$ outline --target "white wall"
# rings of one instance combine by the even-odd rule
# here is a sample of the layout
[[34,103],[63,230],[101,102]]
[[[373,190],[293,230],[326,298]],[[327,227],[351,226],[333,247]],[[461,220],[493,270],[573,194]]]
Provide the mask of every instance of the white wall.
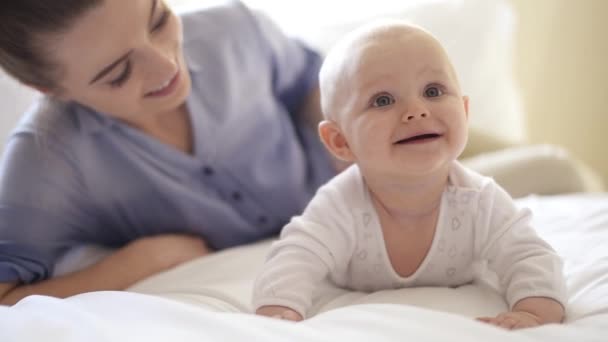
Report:
[[608,90],[608,0],[511,0],[519,18],[519,29],[516,36],[517,41],[516,74],[522,90],[524,107],[528,114],[525,119],[529,141],[535,143],[549,143],[558,144],[566,148],[574,155],[588,163],[602,175],[605,183],[608,185]]

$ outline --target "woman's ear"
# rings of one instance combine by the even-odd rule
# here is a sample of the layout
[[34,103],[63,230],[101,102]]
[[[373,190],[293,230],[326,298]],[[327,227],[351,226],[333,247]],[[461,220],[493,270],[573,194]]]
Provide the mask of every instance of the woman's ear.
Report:
[[329,120],[325,120],[319,123],[318,130],[321,140],[328,150],[338,159],[348,162],[354,162],[354,156],[346,140],[339,127],[335,122]]
[[65,96],[58,90],[56,90],[49,88],[38,86],[26,84],[29,87],[47,96],[61,101],[65,101],[66,102],[70,100],[69,98]]
[[41,86],[24,83],[22,83],[22,84],[39,92],[45,95],[51,95],[51,93],[50,89]]
[[27,83],[22,83],[22,84],[43,94],[44,95],[63,101],[67,101],[66,102],[70,100],[63,92],[62,88],[57,87],[57,88],[38,85],[31,84]]

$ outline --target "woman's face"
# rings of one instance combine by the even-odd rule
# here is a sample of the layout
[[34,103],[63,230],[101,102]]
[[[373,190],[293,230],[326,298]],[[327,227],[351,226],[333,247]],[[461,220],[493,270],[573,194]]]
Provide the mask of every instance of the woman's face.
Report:
[[59,81],[61,93],[56,94],[60,99],[75,101],[106,114],[120,119],[135,126],[142,126],[157,119],[159,115],[173,111],[183,104],[190,90],[190,80],[182,52],[182,31],[180,19],[171,12],[162,0],[105,0],[101,5],[85,13],[69,30],[50,40],[51,58],[59,62],[64,72]]

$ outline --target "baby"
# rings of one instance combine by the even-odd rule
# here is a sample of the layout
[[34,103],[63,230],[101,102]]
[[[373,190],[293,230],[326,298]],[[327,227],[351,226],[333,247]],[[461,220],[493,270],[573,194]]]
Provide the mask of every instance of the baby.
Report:
[[510,329],[562,322],[565,290],[561,260],[547,243],[538,237],[530,224],[530,211],[517,209],[509,195],[492,180],[467,169],[456,161],[464,149],[467,139],[468,98],[462,95],[455,71],[440,43],[425,30],[402,22],[384,21],[356,30],[339,43],[328,55],[320,72],[321,104],[326,120],[319,125],[319,134],[326,147],[337,158],[354,164],[321,188],[300,217],[294,217],[282,231],[280,240],[274,243],[261,273],[255,282],[253,304],[257,314],[298,321],[306,317],[316,285],[328,276],[338,286],[360,291],[368,291],[416,286],[459,286],[473,281],[475,266],[483,262],[497,274],[510,310],[495,317],[480,317],[479,320]]

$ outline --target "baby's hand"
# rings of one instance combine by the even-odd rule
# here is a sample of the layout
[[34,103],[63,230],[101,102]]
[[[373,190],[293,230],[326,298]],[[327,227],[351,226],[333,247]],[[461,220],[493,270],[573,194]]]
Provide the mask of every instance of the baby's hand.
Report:
[[256,310],[256,314],[270,317],[275,318],[297,322],[302,320],[304,318],[300,314],[293,310],[287,307],[281,306],[264,306]]
[[537,326],[541,324],[541,319],[537,316],[531,313],[523,311],[512,311],[510,312],[505,312],[500,314],[495,317],[481,317],[476,319],[478,320],[487,323],[510,330],[515,329],[527,328]]

